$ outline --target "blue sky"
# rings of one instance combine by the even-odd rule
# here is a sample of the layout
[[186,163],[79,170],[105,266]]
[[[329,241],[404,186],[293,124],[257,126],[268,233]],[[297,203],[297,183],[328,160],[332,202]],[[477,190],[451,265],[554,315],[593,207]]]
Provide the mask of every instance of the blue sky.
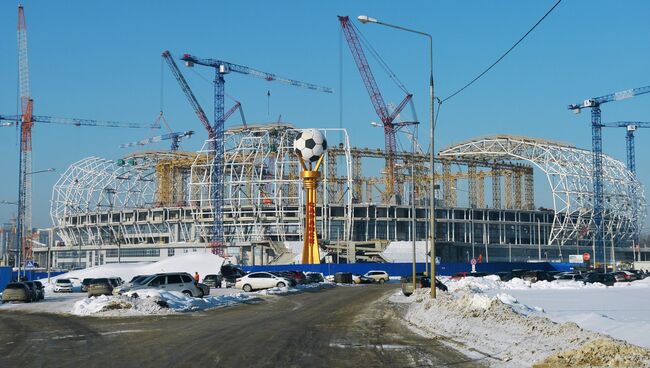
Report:
[[[161,52],[168,48],[176,57],[186,52],[199,56],[218,58],[295,79],[332,87],[337,91],[332,96],[233,74],[226,77],[226,92],[242,101],[248,122],[275,121],[279,117],[300,127],[339,127],[339,93],[343,93],[343,122],[356,146],[383,147],[382,129],[373,129],[368,123],[377,119],[345,42],[342,69],[339,62],[341,35],[336,15],[367,15],[434,34],[435,94],[444,98],[462,86],[507,49],[553,5],[556,1],[462,1],[389,1],[254,1],[220,2],[123,1],[107,2],[69,1],[62,2],[26,1],[31,87],[35,103],[35,114],[145,123],[152,122],[160,111],[161,79]],[[441,113],[436,138],[437,148],[483,134],[506,133],[554,139],[589,148],[591,143],[588,113],[575,116],[566,109],[567,104],[629,88],[650,85],[649,69],[650,2],[642,0],[618,1],[564,1],[517,49],[472,87],[446,103]],[[33,132],[33,170],[55,167],[59,172],[34,176],[34,225],[50,226],[49,205],[52,185],[69,164],[89,155],[117,158],[127,152],[118,145],[160,133],[142,130],[36,125]],[[376,25],[358,27],[413,94],[419,119],[426,122],[428,86],[427,39]],[[14,114],[17,110],[16,3],[4,0],[0,5],[0,86],[0,114]],[[205,134],[166,66],[163,75],[163,108],[169,124],[177,131],[192,129],[199,133],[182,146],[186,149],[198,149]],[[18,133],[15,128],[0,128],[1,181],[0,199],[14,201],[17,195]],[[603,121],[633,120],[650,121],[650,95],[603,106]],[[196,68],[196,73],[182,69],[204,107],[212,116],[212,86],[200,77],[211,78],[210,70]],[[648,164],[650,131],[637,132],[637,169],[644,184],[650,183]],[[604,132],[604,151],[624,161],[624,130],[610,129]],[[376,77],[387,101],[398,103],[403,96],[374,63]],[[537,181],[537,205],[549,206],[547,188]],[[16,207],[0,204],[0,222],[9,221]],[[421,142],[426,147],[426,124],[420,132]],[[270,110],[267,115],[267,90],[271,91]],[[339,86],[339,72],[343,72],[343,85]],[[165,148],[166,142],[151,148]]]

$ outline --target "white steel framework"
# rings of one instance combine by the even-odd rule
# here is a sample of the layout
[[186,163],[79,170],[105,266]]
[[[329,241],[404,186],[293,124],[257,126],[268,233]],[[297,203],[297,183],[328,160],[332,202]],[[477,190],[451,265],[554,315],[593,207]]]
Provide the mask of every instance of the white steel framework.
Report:
[[[544,172],[550,186],[555,215],[548,244],[562,245],[571,244],[591,244],[594,234],[592,176],[592,156],[590,151],[557,142],[533,138],[504,135],[475,139],[448,147],[440,152],[440,156],[445,157],[471,158],[489,161],[516,160],[528,161]],[[615,242],[633,240],[638,233],[644,220],[646,204],[642,185],[623,163],[604,154],[603,159],[604,215],[605,239]]]
[[[50,213],[59,235],[66,245],[77,246],[128,245],[166,243],[193,243],[201,246],[210,243],[214,215],[213,211],[211,178],[214,161],[214,147],[208,139],[200,151],[195,153],[177,152],[148,152],[136,153],[115,161],[97,157],[85,158],[71,165],[54,185]],[[302,232],[304,216],[299,175],[299,164],[293,153],[293,141],[299,130],[287,125],[276,124],[228,130],[225,135],[223,215],[226,245],[265,241],[278,241],[295,240]],[[335,139],[342,154],[325,159],[338,161],[338,165],[325,165],[326,169],[339,171],[335,173],[326,172],[318,197],[321,208],[317,225],[321,235],[327,237],[333,231],[339,240],[350,239],[352,224],[352,174],[349,138],[345,129],[321,129],[325,135]],[[332,225],[329,206],[334,203],[345,208],[345,214],[336,213],[337,221]],[[330,186],[335,186],[345,196],[336,199],[330,198]],[[330,176],[338,179],[331,181]]]

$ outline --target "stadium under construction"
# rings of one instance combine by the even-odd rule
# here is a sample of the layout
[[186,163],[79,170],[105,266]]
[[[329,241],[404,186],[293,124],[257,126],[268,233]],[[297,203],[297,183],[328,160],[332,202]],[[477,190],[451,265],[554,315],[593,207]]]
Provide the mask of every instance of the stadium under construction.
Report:
[[[436,196],[436,252],[444,262],[464,262],[476,257],[485,261],[567,260],[569,255],[592,251],[593,242],[591,152],[558,142],[531,138],[504,135],[478,138],[446,147],[437,154],[435,170]],[[48,263],[57,268],[85,267],[108,263],[146,261],[209,247],[213,220],[211,173],[214,167],[213,146],[207,141],[199,152],[150,151],[133,153],[116,160],[89,156],[71,165],[54,186],[51,203],[51,215],[54,225],[50,243],[33,247],[35,257],[40,264]],[[384,150],[353,147],[345,129],[321,129],[331,143],[325,158],[323,180],[319,188],[316,211],[318,237],[322,239],[321,255],[334,262],[378,262],[407,261],[400,250],[416,241],[420,262],[427,251],[429,233],[427,188],[430,172],[427,154],[416,150],[397,152],[395,156],[396,182],[394,195],[385,194]],[[243,264],[278,264],[295,262],[300,256],[304,209],[298,161],[293,153],[293,140],[300,131],[287,123],[232,128],[225,132],[223,223],[228,254]],[[645,200],[641,184],[623,163],[604,155],[605,213],[604,221],[605,237],[613,259],[633,259],[635,241],[645,213]],[[535,206],[535,178],[544,178],[553,207],[546,208]]]

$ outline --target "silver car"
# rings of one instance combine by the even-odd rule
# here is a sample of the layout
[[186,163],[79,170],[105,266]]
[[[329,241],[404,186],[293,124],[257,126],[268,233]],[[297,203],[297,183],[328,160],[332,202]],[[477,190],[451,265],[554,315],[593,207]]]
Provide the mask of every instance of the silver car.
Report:
[[163,290],[180,292],[187,296],[194,297],[202,297],[209,294],[209,286],[200,283],[196,283],[190,274],[178,272],[179,273],[161,273],[153,275],[140,283],[129,288],[123,288],[119,290],[120,295],[126,292],[131,293],[138,290],[154,288]]

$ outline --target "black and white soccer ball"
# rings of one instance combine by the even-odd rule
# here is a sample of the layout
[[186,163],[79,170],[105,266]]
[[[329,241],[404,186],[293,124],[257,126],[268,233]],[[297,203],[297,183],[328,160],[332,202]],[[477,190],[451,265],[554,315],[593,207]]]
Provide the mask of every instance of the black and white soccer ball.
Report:
[[296,154],[301,156],[305,162],[316,162],[325,151],[327,148],[327,141],[321,132],[316,129],[304,129],[297,137],[294,141],[293,147]]

